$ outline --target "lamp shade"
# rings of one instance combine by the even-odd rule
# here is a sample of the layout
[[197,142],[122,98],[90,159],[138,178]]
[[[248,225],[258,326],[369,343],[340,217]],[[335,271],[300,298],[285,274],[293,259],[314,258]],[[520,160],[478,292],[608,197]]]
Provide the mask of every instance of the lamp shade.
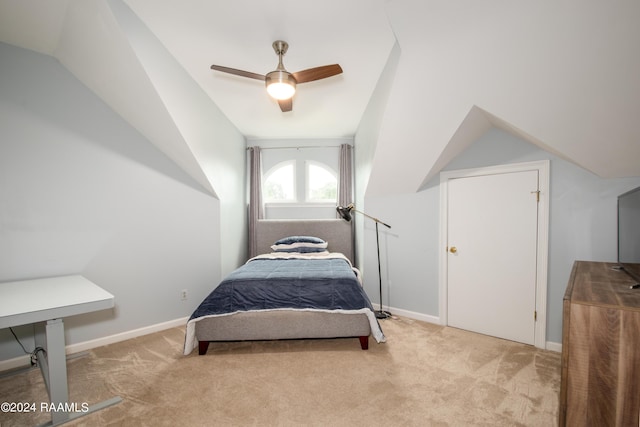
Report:
[[265,83],[269,95],[278,100],[283,100],[290,99],[295,94],[296,88],[296,80],[288,71],[277,70],[266,74]]
[[345,207],[339,206],[338,207],[337,205],[336,210],[338,213],[344,220],[349,221],[352,219],[351,212],[354,208],[353,204],[351,204]]

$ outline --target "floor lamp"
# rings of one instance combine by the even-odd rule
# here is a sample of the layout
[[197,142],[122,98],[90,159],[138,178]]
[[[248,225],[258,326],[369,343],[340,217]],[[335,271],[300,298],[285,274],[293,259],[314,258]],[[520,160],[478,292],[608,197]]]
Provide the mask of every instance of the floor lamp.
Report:
[[391,226],[363,212],[356,210],[354,204],[351,203],[345,207],[339,206],[336,209],[339,215],[346,221],[351,221],[352,218],[351,211],[357,212],[368,218],[372,219],[375,223],[377,250],[378,273],[379,279],[380,308],[375,314],[376,318],[382,319],[390,317],[391,313],[382,309],[382,284],[381,273],[380,258],[379,237],[378,224],[381,224],[391,229]]

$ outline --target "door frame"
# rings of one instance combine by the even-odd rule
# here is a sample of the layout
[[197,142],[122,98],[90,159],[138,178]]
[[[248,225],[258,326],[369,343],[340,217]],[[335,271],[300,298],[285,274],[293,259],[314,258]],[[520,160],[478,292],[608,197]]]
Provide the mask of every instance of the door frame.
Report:
[[440,172],[440,229],[439,238],[440,242],[439,259],[439,312],[440,324],[448,326],[448,238],[447,234],[448,226],[448,181],[452,179],[487,175],[511,173],[535,170],[538,171],[539,194],[537,236],[536,297],[535,305],[536,317],[534,324],[534,345],[538,348],[546,349],[547,291],[549,215],[549,182],[550,160],[537,161],[493,166]]

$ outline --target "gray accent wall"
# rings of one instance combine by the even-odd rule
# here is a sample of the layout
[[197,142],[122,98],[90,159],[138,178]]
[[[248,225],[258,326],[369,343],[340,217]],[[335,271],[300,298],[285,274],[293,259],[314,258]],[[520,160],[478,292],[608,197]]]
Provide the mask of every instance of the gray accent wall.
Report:
[[[616,261],[617,212],[616,201],[618,195],[640,185],[640,178],[603,179],[570,162],[562,159],[504,131],[492,128],[446,166],[444,170],[453,170],[500,165],[549,159],[551,167],[550,174],[549,262],[548,271],[547,342],[562,343],[562,300],[574,260]],[[366,198],[366,212],[392,225],[390,230],[380,229],[384,296],[384,304],[428,316],[438,317],[439,285],[438,266],[439,246],[439,176],[435,176],[419,193]],[[374,302],[378,300],[377,264],[375,250],[375,235],[372,223],[367,222],[364,229],[365,264],[363,270],[366,291]]]
[[[223,247],[228,259],[245,259],[246,243],[241,241],[245,215],[244,190],[244,146],[239,146],[233,156],[241,159],[241,167],[228,166],[229,182],[239,182],[240,191],[233,221],[227,225],[221,215],[221,202],[169,159],[76,79],[52,57],[0,43],[0,282],[80,273],[115,296],[115,309],[65,319],[67,344],[78,343],[188,316],[219,281],[223,273],[221,263]],[[0,361],[20,356],[23,352],[8,330],[0,330]],[[15,328],[28,351],[33,350],[32,326]],[[230,242],[221,240],[221,228],[226,228]],[[182,289],[188,289],[187,301],[180,299]]]

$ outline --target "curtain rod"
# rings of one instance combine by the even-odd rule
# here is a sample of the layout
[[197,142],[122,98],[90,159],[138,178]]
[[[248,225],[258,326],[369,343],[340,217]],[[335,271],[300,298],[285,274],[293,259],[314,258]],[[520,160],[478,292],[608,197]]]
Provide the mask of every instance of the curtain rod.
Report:
[[[277,147],[270,147],[254,146],[250,146],[245,149],[248,150],[254,147],[258,147],[262,149],[262,150],[277,149],[295,149],[300,150],[298,149],[313,148],[340,148],[341,145],[326,145],[322,146],[299,146],[293,147],[289,146],[289,147],[285,146]],[[346,144],[349,145],[353,147],[351,144]]]

